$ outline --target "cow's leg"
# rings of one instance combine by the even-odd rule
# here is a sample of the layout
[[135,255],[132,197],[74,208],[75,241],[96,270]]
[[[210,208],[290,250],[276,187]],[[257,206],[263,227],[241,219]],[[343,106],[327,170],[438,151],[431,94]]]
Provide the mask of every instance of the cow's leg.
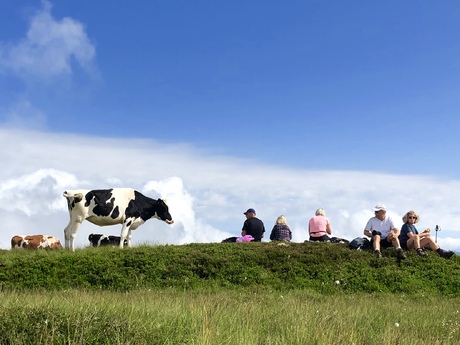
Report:
[[71,251],[75,251],[74,242],[75,242],[76,234],[81,224],[82,223],[71,219],[69,223],[65,229],[64,228],[65,242],[65,247],[66,249],[70,249]]
[[119,247],[122,249],[124,245],[124,240],[128,238],[128,235],[130,235],[130,231],[129,228],[126,223],[123,223],[123,224],[120,237],[120,242]]
[[72,223],[71,219],[67,225],[64,230],[65,242],[65,248],[68,249],[69,249],[70,243],[70,235]]
[[131,229],[128,230],[127,241],[127,247],[131,247]]

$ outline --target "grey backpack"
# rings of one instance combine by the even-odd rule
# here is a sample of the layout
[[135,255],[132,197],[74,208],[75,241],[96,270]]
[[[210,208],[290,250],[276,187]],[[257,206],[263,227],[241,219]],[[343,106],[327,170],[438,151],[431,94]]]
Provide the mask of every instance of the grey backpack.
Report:
[[354,239],[349,243],[349,247],[350,249],[359,250],[363,250],[370,249],[371,247],[371,242],[366,238],[360,237],[358,237]]

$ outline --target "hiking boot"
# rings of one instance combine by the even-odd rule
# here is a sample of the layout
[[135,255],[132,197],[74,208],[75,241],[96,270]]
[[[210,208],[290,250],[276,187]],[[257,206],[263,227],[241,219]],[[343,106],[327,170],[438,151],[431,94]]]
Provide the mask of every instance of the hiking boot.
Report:
[[398,260],[402,260],[406,259],[406,256],[403,251],[402,248],[399,248],[396,250],[397,254],[397,258]]
[[422,257],[426,257],[428,255],[422,250],[424,249],[419,248],[416,250],[417,254],[418,255]]
[[443,250],[441,254],[439,255],[442,257],[448,259],[455,254],[453,251],[449,251]]
[[375,250],[374,253],[375,257],[378,258],[382,258],[382,254],[381,254],[380,250]]

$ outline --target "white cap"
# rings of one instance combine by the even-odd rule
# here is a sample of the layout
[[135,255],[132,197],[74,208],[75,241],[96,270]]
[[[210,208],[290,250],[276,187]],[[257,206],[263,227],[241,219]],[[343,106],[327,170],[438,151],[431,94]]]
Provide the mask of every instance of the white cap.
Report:
[[382,204],[378,204],[380,205],[376,205],[373,210],[375,211],[373,212],[382,211],[380,210],[386,211],[386,206]]

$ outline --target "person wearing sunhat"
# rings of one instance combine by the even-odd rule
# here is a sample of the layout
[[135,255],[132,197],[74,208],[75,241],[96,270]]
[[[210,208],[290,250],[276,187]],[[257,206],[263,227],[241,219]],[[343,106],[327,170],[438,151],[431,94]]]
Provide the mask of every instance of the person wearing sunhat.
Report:
[[253,242],[261,242],[261,240],[264,236],[265,230],[264,224],[261,220],[256,217],[256,212],[252,207],[243,213],[246,217],[246,221],[244,222],[241,235],[243,236],[250,235],[254,238]]
[[430,229],[428,228],[420,234],[414,225],[420,220],[420,217],[415,211],[411,210],[404,215],[402,219],[404,223],[401,229],[401,232],[399,236],[400,243],[402,248],[410,250],[410,249],[414,249],[418,255],[423,257],[427,255],[423,249],[425,246],[429,246],[430,249],[437,252],[441,257],[448,259],[455,254],[451,251],[442,249],[438,246],[430,235]]
[[382,247],[386,248],[392,246],[396,248],[397,258],[398,260],[407,259],[400,245],[399,238],[399,230],[395,226],[391,217],[386,215],[386,206],[381,204],[375,206],[374,211],[375,216],[369,219],[364,230],[364,235],[371,237],[375,256],[380,259],[382,256],[380,249]]

